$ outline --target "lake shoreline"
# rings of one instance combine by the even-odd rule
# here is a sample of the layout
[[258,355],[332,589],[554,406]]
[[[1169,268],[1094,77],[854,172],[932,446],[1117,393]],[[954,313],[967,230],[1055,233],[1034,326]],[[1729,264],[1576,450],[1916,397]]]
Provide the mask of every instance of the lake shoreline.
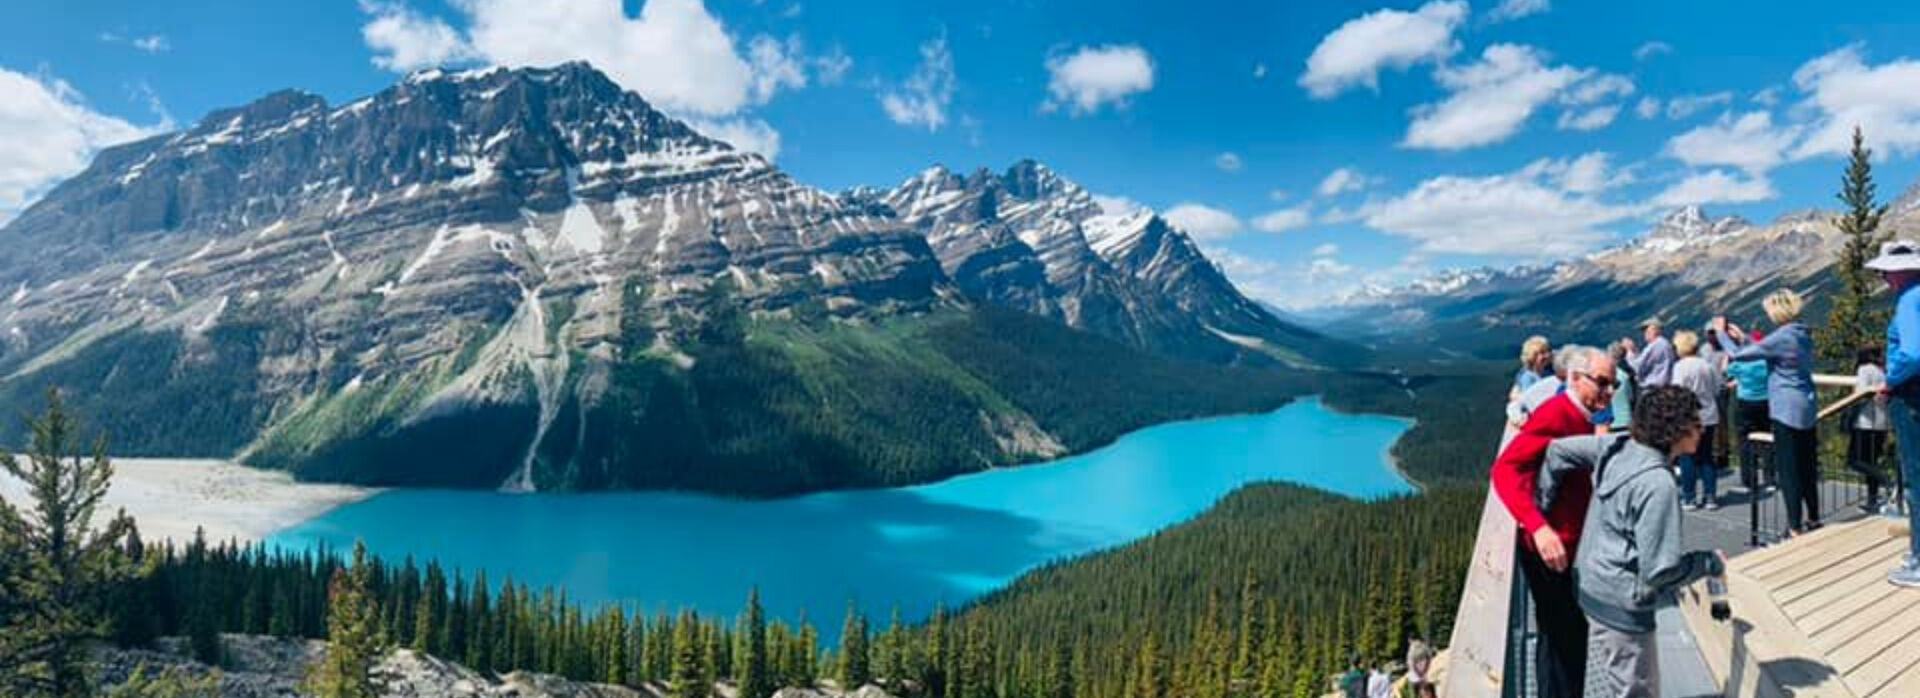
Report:
[[[133,517],[144,541],[170,540],[179,545],[188,544],[200,529],[210,543],[233,541],[245,544],[263,541],[282,530],[310,521],[339,507],[372,497],[385,490],[348,485],[298,482],[287,472],[259,469],[220,459],[113,458],[114,475],[107,494],[94,517],[95,528],[101,527],[114,512],[123,510]],[[0,474],[0,495],[13,502],[22,502],[26,494],[24,483]]]

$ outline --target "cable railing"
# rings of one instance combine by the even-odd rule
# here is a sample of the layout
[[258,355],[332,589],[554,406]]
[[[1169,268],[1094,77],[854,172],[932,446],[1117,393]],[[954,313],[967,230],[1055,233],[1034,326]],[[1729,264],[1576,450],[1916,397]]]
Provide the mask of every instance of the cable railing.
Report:
[[[1865,476],[1849,467],[1847,423],[1856,406],[1875,397],[1875,393],[1854,391],[1854,378],[1847,376],[1818,374],[1813,377],[1817,392],[1834,396],[1816,413],[1816,453],[1818,483],[1814,483],[1815,505],[1811,520],[1814,526],[1876,514],[1859,505],[1869,499]],[[1745,436],[1743,446],[1754,449],[1751,457],[1756,463],[1754,482],[1741,482],[1749,517],[1749,547],[1760,547],[1780,542],[1787,536],[1788,504],[1778,485],[1779,474],[1774,467],[1773,454],[1774,439],[1770,424],[1746,425],[1735,423],[1733,428]],[[1891,478],[1883,491],[1887,502],[1903,507],[1904,480],[1900,468],[1893,462],[1890,433],[1874,454],[1876,471]]]

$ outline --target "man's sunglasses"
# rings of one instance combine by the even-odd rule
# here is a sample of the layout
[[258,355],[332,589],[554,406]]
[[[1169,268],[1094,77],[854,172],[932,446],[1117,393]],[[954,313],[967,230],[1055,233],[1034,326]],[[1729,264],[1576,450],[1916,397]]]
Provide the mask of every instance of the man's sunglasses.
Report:
[[1617,383],[1613,378],[1593,375],[1589,373],[1580,373],[1579,375],[1583,376],[1594,383],[1600,390],[1612,390],[1617,388]]

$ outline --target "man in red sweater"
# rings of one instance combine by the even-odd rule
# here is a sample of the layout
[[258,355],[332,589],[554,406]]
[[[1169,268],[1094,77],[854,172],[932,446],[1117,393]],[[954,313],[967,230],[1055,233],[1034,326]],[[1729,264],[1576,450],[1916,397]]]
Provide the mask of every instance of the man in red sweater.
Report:
[[1586,659],[1587,621],[1577,603],[1571,566],[1592,493],[1591,473],[1582,473],[1563,479],[1551,502],[1536,502],[1536,477],[1549,444],[1555,439],[1596,433],[1595,414],[1609,406],[1615,388],[1613,360],[1605,353],[1590,347],[1568,347],[1565,361],[1567,378],[1565,390],[1536,408],[1498,456],[1490,473],[1495,491],[1520,527],[1519,565],[1531,596],[1540,633],[1535,668],[1540,698],[1580,698],[1583,692]]

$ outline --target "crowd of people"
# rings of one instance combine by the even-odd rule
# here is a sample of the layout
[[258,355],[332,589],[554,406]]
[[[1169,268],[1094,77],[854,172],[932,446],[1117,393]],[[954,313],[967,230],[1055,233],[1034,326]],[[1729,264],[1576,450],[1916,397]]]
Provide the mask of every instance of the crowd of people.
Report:
[[[1721,461],[1715,448],[1717,432],[1735,427],[1741,487],[1756,497],[1778,490],[1787,511],[1785,537],[1797,536],[1820,526],[1813,335],[1799,319],[1805,302],[1794,290],[1780,289],[1761,302],[1772,331],[1751,333],[1719,316],[1700,329],[1668,333],[1659,318],[1645,321],[1640,339],[1622,338],[1605,349],[1574,344],[1554,350],[1546,337],[1531,337],[1523,345],[1507,412],[1511,430],[1489,474],[1496,494],[1518,525],[1518,575],[1526,585],[1539,633],[1530,672],[1542,698],[1622,698],[1658,695],[1659,673],[1654,611],[1689,583],[1726,573],[1723,551],[1682,551],[1683,511],[1718,508]],[[1889,432],[1894,438],[1907,492],[1886,495],[1920,504],[1920,290],[1920,244],[1899,240],[1885,244],[1867,268],[1881,273],[1896,300],[1885,346],[1859,347],[1855,369],[1856,408],[1845,420],[1848,467],[1862,474],[1869,511],[1879,510],[1888,480],[1883,468]],[[1920,587],[1920,542],[1886,578],[1897,586]],[[1748,435],[1757,431],[1771,435],[1771,463],[1763,467]]]

